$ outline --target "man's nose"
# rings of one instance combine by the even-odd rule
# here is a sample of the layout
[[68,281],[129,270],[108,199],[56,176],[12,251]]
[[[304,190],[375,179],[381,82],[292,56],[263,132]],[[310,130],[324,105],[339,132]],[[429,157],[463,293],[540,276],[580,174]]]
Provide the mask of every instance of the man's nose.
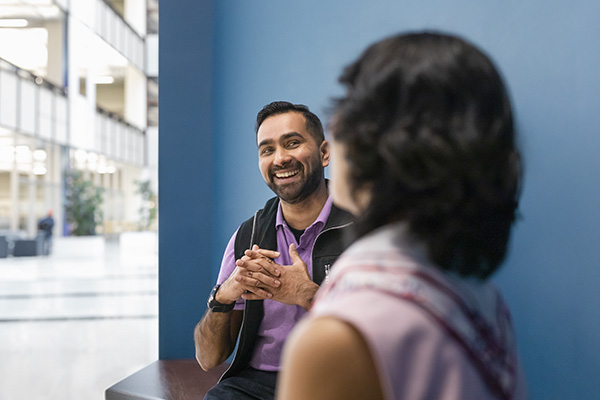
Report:
[[288,152],[284,149],[277,149],[275,153],[274,164],[278,166],[285,166],[291,159],[291,158]]

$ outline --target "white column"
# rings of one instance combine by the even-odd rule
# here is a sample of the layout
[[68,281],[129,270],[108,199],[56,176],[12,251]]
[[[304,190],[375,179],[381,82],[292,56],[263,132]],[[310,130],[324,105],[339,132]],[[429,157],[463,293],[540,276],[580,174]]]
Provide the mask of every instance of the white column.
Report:
[[53,212],[56,207],[54,202],[55,182],[52,175],[53,163],[52,164],[53,158],[53,145],[49,143],[45,143],[43,147],[46,153],[45,168],[46,166],[46,174],[43,175],[43,194],[44,192],[43,209],[44,213],[45,213],[52,208]]
[[11,210],[10,217],[10,231],[17,231],[19,226],[19,174],[17,168],[16,161],[13,162],[13,167],[10,172],[10,206]]
[[58,86],[62,87],[64,83],[64,25],[62,21],[46,21],[45,26],[48,32],[48,41],[47,45],[48,49],[47,74],[46,78],[51,82]]
[[97,148],[97,141],[95,140],[95,135],[100,133],[95,132],[96,128],[96,122],[97,90],[96,83],[98,74],[95,65],[90,64],[87,66],[86,85],[86,102],[87,106],[86,135],[86,146],[88,150],[92,150],[97,153],[101,149]]
[[133,125],[141,129],[145,129],[147,121],[147,87],[146,76],[134,67],[128,65],[126,68],[125,82],[124,86],[125,98],[125,119]]
[[27,223],[26,227],[27,233],[29,237],[34,237],[37,233],[37,223],[38,215],[36,214],[37,192],[37,177],[31,169],[28,178],[28,202]]
[[[63,228],[63,222],[64,208],[62,192],[63,182],[63,177],[62,173],[63,167],[68,160],[62,160],[63,155],[61,147],[57,145],[49,145],[48,152],[49,157],[48,162],[50,179],[52,186],[52,197],[51,201],[55,223],[54,231],[54,235],[58,237],[62,236]],[[66,151],[65,154],[69,154]]]
[[148,127],[146,131],[145,137],[147,149],[147,167],[149,171],[149,177],[152,183],[152,188],[155,193],[158,193],[158,133],[159,135],[158,127]]
[[67,45],[68,49],[67,58],[67,75],[68,95],[67,99],[68,115],[67,143],[71,145],[73,142],[73,133],[77,128],[77,122],[76,103],[79,96],[80,89],[79,74],[79,66],[77,54],[77,47],[75,37],[75,33],[78,28],[77,24],[72,16],[67,16],[68,32]]

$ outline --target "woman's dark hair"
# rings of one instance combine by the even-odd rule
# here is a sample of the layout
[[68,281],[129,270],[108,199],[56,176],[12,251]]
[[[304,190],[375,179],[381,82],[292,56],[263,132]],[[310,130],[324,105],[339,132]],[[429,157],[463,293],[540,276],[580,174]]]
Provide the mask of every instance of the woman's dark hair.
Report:
[[361,188],[368,188],[372,194],[371,200],[357,224],[358,236],[363,235],[392,221],[405,221],[414,235],[425,243],[432,261],[441,268],[465,276],[488,277],[498,268],[505,256],[512,223],[515,219],[520,191],[521,171],[520,155],[516,143],[510,102],[500,75],[490,60],[477,48],[458,37],[431,32],[396,35],[373,44],[353,63],[346,67],[339,80],[347,89],[344,97],[336,100],[332,129],[333,139],[345,145],[352,193]]
[[324,132],[322,124],[319,118],[312,112],[309,109],[306,105],[300,104],[295,104],[284,101],[275,101],[264,106],[257,115],[255,126],[255,131],[257,134],[261,124],[269,117],[290,112],[296,112],[302,114],[305,119],[305,125],[307,130],[315,140],[319,146],[324,140]]

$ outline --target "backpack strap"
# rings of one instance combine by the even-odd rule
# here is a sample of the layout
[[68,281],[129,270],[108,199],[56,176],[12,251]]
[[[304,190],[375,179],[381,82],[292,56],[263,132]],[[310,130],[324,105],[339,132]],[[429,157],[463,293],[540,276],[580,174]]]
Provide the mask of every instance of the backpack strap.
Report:
[[[234,246],[234,252],[236,260],[241,258],[246,250],[250,248],[255,244],[262,248],[277,250],[277,245],[275,223],[278,205],[278,198],[276,197],[269,200],[263,209],[256,211],[255,215],[241,224],[236,235]],[[238,342],[238,347],[233,361],[230,367],[221,378],[221,380],[233,375],[249,365],[254,350],[257,334],[264,315],[263,300],[246,300],[245,305],[243,319]]]

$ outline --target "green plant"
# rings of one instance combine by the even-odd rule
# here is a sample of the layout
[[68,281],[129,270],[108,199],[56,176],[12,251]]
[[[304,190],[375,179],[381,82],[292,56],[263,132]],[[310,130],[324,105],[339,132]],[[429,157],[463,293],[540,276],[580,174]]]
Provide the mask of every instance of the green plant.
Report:
[[71,170],[66,173],[65,179],[66,187],[66,202],[65,209],[67,222],[73,224],[71,234],[76,236],[96,235],[96,226],[102,223],[103,215],[101,208],[104,189],[94,186],[91,181],[85,180],[81,171]]
[[135,182],[138,186],[136,193],[141,195],[142,199],[139,212],[138,230],[147,230],[154,222],[157,216],[157,206],[156,195],[152,189],[150,180],[140,181],[136,180]]

